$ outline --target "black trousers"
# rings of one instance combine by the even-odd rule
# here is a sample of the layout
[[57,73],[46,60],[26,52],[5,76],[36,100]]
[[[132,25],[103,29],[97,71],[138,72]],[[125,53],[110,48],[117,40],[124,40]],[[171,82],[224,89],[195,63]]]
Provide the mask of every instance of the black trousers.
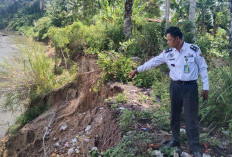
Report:
[[175,141],[180,141],[180,129],[181,121],[182,109],[184,106],[185,123],[188,142],[192,151],[197,151],[199,148],[199,139],[198,118],[198,108],[199,104],[198,91],[198,86],[196,81],[186,82],[171,81],[170,88],[171,109],[171,129],[173,134],[171,138]]

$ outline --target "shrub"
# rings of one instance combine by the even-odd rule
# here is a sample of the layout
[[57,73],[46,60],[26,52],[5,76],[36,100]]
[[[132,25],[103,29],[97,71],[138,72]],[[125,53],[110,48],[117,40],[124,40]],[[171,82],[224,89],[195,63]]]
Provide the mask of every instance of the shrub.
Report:
[[152,95],[153,97],[157,97],[160,101],[161,103],[165,105],[169,105],[170,104],[169,91],[170,80],[169,76],[162,72],[158,71],[157,70],[155,77],[155,81],[153,82],[152,89]]
[[127,78],[128,73],[134,68],[135,63],[133,63],[130,59],[125,57],[122,54],[112,51],[108,52],[102,52],[98,53],[98,64],[103,71],[102,76],[103,80],[108,81],[112,80],[115,81],[127,82],[129,78],[128,76]]
[[78,21],[79,22],[75,22],[71,25],[67,26],[64,28],[51,27],[48,32],[48,36],[52,39],[52,43],[57,49],[58,50],[62,50],[65,52],[72,52],[71,56],[72,55],[82,52],[90,53],[94,53],[98,51],[104,50],[107,46],[106,34],[105,29],[105,25],[103,24],[92,25],[88,26],[83,24],[82,22]]
[[7,100],[5,105],[9,107],[7,108],[13,109],[12,105],[18,101],[24,101],[28,104],[33,101],[44,96],[53,90],[60,87],[69,82],[75,79],[76,73],[75,71],[65,71],[60,75],[54,75],[54,62],[51,58],[47,58],[44,53],[43,49],[40,45],[33,43],[28,43],[31,44],[21,48],[22,52],[13,58],[0,64],[0,79],[5,81],[0,83],[0,87],[5,90],[6,90]]
[[131,111],[127,109],[125,109],[124,111],[123,109],[123,114],[121,115],[119,125],[122,130],[123,131],[125,132],[130,130],[132,125],[132,121],[134,113]]
[[208,60],[213,57],[217,57],[220,58],[229,56],[228,49],[228,45],[229,43],[227,34],[226,36],[226,32],[224,29],[218,28],[218,30],[215,36],[211,35],[208,33],[203,34],[198,37],[196,43],[201,49],[201,50],[203,54]]
[[127,97],[124,92],[123,93],[119,93],[116,97],[116,103],[126,103],[127,101]]
[[44,17],[40,18],[37,22],[35,22],[34,26],[35,24],[34,29],[34,34],[33,36],[38,40],[43,40],[47,38],[48,38],[48,36],[47,32],[49,28],[51,25],[51,19],[48,17]]
[[129,55],[141,57],[144,58],[142,57],[154,56],[160,53],[164,48],[165,42],[163,34],[164,34],[164,31],[161,25],[159,24],[153,23],[143,22],[143,24],[136,26],[136,30],[133,33],[133,39],[135,40],[131,46],[129,48],[127,52]]
[[209,79],[210,87],[210,93],[209,98],[207,102],[201,102],[200,113],[201,118],[200,122],[208,126],[215,127],[224,127],[228,129],[231,129],[230,125],[232,117],[232,87],[232,65],[228,65],[230,66],[226,66],[219,68],[221,69],[215,69],[210,72],[209,75],[210,81]]
[[194,35],[195,35],[192,31],[191,33],[191,28],[193,28],[193,26],[192,22],[188,21],[186,21],[182,24],[181,29],[183,33],[183,40],[186,42],[190,43],[194,43]]
[[157,135],[148,132],[138,131],[131,131],[128,135],[124,135],[122,139],[117,146],[111,148],[107,150],[103,153],[102,154],[103,157],[120,157],[124,156],[128,157],[141,156],[149,156],[147,149],[148,148],[148,144],[152,142],[156,136]]
[[120,46],[120,42],[124,41],[125,39],[125,37],[123,33],[123,19],[121,18],[117,20],[116,19],[115,23],[112,23],[106,24],[106,37],[108,44],[108,45],[107,49],[109,50],[113,50],[117,51],[118,50]]
[[48,106],[42,105],[38,105],[40,106],[36,106],[29,109],[27,111],[17,118],[16,123],[17,124],[25,125],[26,124],[36,118],[45,111],[47,110]]
[[167,107],[171,105],[166,106],[168,105],[161,105],[161,106],[154,108],[152,118],[152,122],[153,124],[158,126],[160,128],[164,130],[168,130],[169,132],[170,128],[170,106],[169,108]]
[[133,82],[136,86],[140,87],[144,87],[148,88],[152,86],[155,79],[156,79],[155,76],[156,71],[153,69],[151,69],[151,70],[143,72],[137,74],[133,80]]

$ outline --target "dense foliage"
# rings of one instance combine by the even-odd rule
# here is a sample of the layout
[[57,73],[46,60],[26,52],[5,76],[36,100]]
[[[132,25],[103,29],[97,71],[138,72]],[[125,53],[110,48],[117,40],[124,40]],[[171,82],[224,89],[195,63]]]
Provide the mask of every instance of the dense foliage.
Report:
[[[105,81],[116,81],[127,82],[131,80],[127,77],[129,71],[153,56],[158,54],[167,47],[165,39],[165,21],[161,22],[163,12],[160,8],[164,1],[160,0],[134,0],[133,8],[131,36],[125,37],[123,33],[124,21],[124,10],[125,0],[99,0],[95,1],[89,0],[21,0],[14,1],[8,0],[0,0],[0,28],[7,28],[17,31],[22,34],[32,36],[37,40],[51,43],[56,49],[57,56],[66,65],[64,69],[68,69],[68,65],[77,56],[81,54],[95,54],[98,58],[98,65],[103,70],[101,78]],[[210,86],[210,94],[208,102],[201,102],[200,115],[201,123],[211,128],[221,128],[232,131],[232,79],[231,81],[232,70],[231,59],[228,58],[229,54],[228,47],[229,17],[230,13],[227,0],[197,0],[196,19],[196,35],[191,31],[192,23],[188,21],[189,5],[189,1],[179,0],[171,0],[172,17],[170,25],[179,26],[182,30],[184,34],[183,39],[188,42],[194,43],[193,37],[196,36],[195,44],[199,46],[209,66]],[[29,64],[34,71],[33,75],[34,87],[22,86],[30,89],[28,94],[33,98],[37,96],[42,96],[61,84],[57,82],[57,76],[53,73],[54,63],[52,60],[43,58],[43,56],[39,56]],[[156,100],[165,105],[163,110],[169,110],[169,82],[167,68],[165,66],[160,68],[139,74],[132,80],[134,84],[140,87],[151,87],[153,90],[153,95]],[[105,155],[125,153],[128,151],[121,148],[131,145],[137,148],[138,146],[132,143],[126,143],[122,141],[115,149],[108,150]],[[136,64],[129,58],[136,56],[140,58],[140,62]],[[139,148],[130,152],[134,155],[141,151]],[[138,134],[138,138],[143,138],[148,135]],[[28,52],[29,56],[33,57],[34,53]],[[127,139],[132,137],[130,135],[123,138]],[[37,61],[43,63],[37,65]]]

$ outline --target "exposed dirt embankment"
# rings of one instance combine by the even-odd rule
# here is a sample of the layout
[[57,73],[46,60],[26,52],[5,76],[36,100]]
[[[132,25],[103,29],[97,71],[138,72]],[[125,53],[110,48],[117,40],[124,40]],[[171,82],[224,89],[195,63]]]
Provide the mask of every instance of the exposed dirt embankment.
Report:
[[[79,65],[78,74],[78,81],[70,84],[56,91],[54,91],[37,103],[41,103],[51,106],[50,109],[23,127],[17,135],[8,135],[1,141],[0,152],[0,156],[9,157],[19,156],[24,157],[51,156],[55,156],[58,154],[61,156],[66,156],[69,154],[73,154],[70,156],[87,156],[89,149],[96,147],[100,150],[104,150],[118,143],[120,139],[120,133],[119,135],[117,116],[107,105],[104,105],[104,99],[117,93],[122,91],[118,86],[108,84],[107,86],[99,88],[99,92],[93,92],[92,87],[94,86],[100,75],[100,71],[97,66],[95,59],[88,57],[83,57],[78,60]],[[32,104],[33,106],[38,104]]]

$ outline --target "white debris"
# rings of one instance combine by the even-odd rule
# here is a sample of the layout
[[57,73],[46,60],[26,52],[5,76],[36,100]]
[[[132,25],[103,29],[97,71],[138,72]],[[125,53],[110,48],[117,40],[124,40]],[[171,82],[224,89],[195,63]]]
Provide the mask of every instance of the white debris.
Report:
[[218,146],[221,148],[226,148],[229,144],[229,142],[228,141],[224,141],[221,143],[222,144]]
[[207,154],[203,153],[203,157],[212,157],[208,154]]
[[92,151],[97,150],[99,149],[96,147],[92,147],[91,151],[92,149]]
[[61,131],[65,131],[67,128],[67,124],[65,122],[61,127]]
[[68,157],[72,157],[71,156],[74,152],[74,148],[70,148],[68,151]]
[[192,156],[185,152],[182,152],[181,157],[192,157]]
[[125,110],[125,108],[123,107],[118,108],[121,110]]
[[135,56],[136,57],[132,57],[131,60],[136,60],[141,59],[139,57]]
[[87,138],[85,138],[84,141],[88,142],[90,140]]
[[49,136],[51,131],[51,129],[48,129],[46,133],[46,136]]
[[181,128],[180,131],[181,133],[185,133],[186,131],[186,130]]
[[174,157],[179,157],[179,155],[174,149],[173,156]]
[[101,110],[105,108],[101,107],[99,109]]
[[229,135],[229,131],[228,130],[226,131],[222,131],[223,134],[228,135]]
[[80,152],[80,150],[79,149],[75,149],[76,154],[79,154]]
[[75,145],[77,141],[77,139],[76,138],[72,139],[73,146],[74,145]]
[[61,146],[60,145],[59,142],[56,142],[55,145],[57,147]]
[[156,157],[163,157],[163,153],[162,155],[161,151],[155,150],[155,153]]
[[66,142],[65,145],[65,147],[69,147],[70,146],[68,142]]
[[85,130],[87,132],[91,129],[91,125],[88,125]]

